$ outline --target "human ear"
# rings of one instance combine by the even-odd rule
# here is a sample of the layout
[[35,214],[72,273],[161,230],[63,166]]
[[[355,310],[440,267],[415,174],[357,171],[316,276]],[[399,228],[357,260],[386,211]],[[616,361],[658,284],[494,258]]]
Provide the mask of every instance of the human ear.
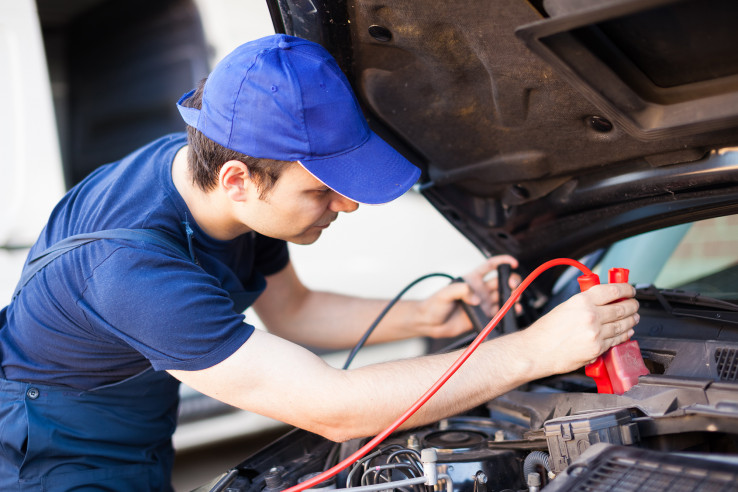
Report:
[[249,194],[255,186],[251,178],[248,168],[245,163],[236,160],[232,160],[223,164],[220,171],[219,178],[219,185],[230,199],[237,201],[246,201]]

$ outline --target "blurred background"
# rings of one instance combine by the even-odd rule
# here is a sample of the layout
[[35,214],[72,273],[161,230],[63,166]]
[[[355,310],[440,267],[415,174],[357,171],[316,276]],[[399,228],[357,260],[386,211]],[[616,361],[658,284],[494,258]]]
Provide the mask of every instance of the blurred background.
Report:
[[[0,147],[4,150],[0,166],[0,303],[8,303],[28,251],[52,209],[64,192],[101,164],[115,160],[156,137],[185,129],[173,103],[208,73],[214,64],[237,45],[274,32],[266,3],[256,0],[89,0],[0,0],[0,87],[7,103],[0,125]],[[292,246],[290,251],[299,276],[309,287],[378,298],[391,298],[414,279],[435,271],[459,276],[480,263],[483,256],[414,190],[388,205],[364,207],[335,221],[314,246]],[[177,453],[173,483],[177,491],[190,490],[232,467],[288,429],[276,421],[225,406],[183,386],[180,425],[173,439]],[[363,349],[352,366],[420,354],[425,344],[421,339]],[[420,298],[441,287],[446,281],[432,278],[408,292],[407,297]],[[348,353],[322,354],[330,364],[341,367]],[[262,327],[254,312],[247,312],[247,322]]]

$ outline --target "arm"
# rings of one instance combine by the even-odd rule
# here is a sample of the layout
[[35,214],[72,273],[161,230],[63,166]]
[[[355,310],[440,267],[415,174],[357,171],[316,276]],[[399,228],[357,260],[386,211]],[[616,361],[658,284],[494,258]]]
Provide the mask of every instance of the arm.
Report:
[[[386,300],[367,299],[307,289],[300,281],[290,262],[282,271],[268,277],[268,287],[253,306],[271,333],[299,344],[332,349],[351,347],[356,343],[387,304]],[[484,277],[502,263],[509,263],[516,267],[517,262],[510,256],[499,256],[491,258],[464,278],[468,283],[454,283],[440,290],[424,301],[400,301],[390,310],[371,336],[368,343],[378,343],[404,339],[416,336],[449,337],[468,331],[471,327],[470,321],[458,307],[456,300],[463,300],[469,304],[480,304],[493,315],[497,308],[497,290],[496,277],[485,281]]]
[[[338,441],[378,433],[406,410],[458,358],[458,353],[442,354],[380,364],[344,371],[332,368],[307,350],[265,332],[256,331],[246,343],[232,355],[217,365],[201,371],[168,371],[174,376],[197,390],[235,406],[271,417]],[[634,289],[626,284],[609,284],[595,287],[570,299],[526,330],[485,342],[433,398],[402,427],[407,428],[432,422],[478,405],[533,379],[577,369],[609,348],[628,339],[633,334],[632,327],[638,322],[637,301],[630,299],[610,305],[616,299],[633,297]]]

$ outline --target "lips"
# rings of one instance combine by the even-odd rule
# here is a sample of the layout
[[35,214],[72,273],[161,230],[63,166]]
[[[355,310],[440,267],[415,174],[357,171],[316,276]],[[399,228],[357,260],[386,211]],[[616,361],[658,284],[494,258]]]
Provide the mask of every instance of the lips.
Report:
[[323,224],[317,224],[313,227],[316,227],[324,229],[328,227],[333,221],[335,221],[338,215],[336,214],[330,218],[330,220]]

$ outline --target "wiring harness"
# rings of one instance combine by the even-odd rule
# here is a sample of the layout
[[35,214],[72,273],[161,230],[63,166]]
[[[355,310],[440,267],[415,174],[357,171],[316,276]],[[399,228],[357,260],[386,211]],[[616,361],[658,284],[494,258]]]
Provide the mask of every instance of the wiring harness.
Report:
[[[380,449],[357,461],[349,470],[346,482],[346,488],[353,487],[354,477],[360,474],[360,486],[373,485],[392,482],[400,476],[406,479],[422,477],[424,473],[419,452],[395,444]],[[425,492],[420,484],[399,488],[404,492],[412,490],[419,492]]]

